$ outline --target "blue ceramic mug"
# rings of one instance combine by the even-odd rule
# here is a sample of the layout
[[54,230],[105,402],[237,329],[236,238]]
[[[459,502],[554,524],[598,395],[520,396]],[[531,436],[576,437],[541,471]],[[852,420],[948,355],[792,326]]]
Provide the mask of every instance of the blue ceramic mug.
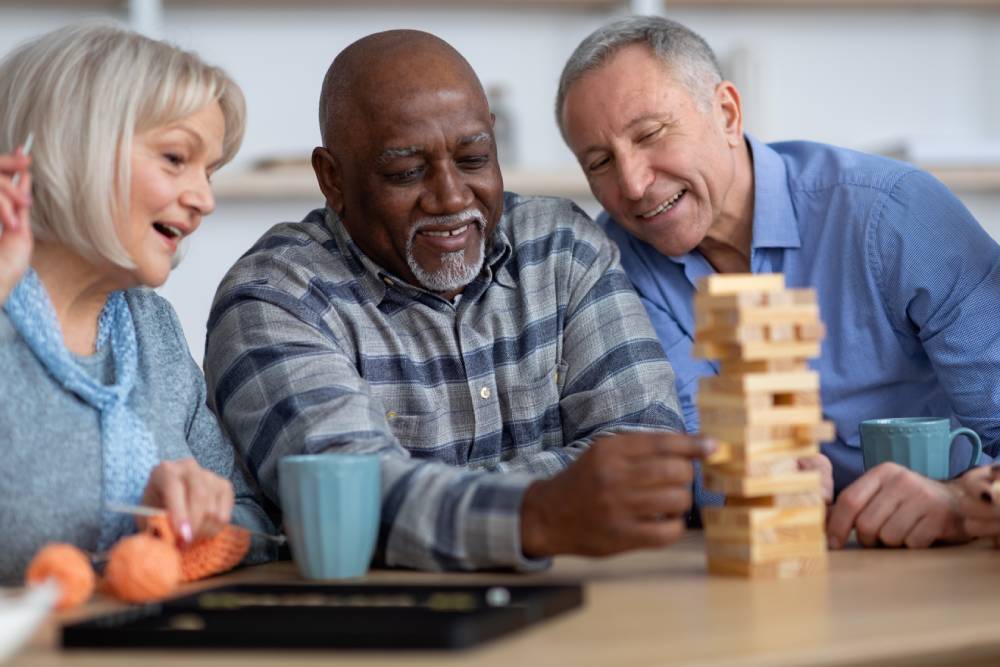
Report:
[[951,431],[949,419],[928,417],[905,417],[867,420],[861,423],[860,428],[864,466],[867,471],[883,462],[892,461],[932,479],[943,480],[949,478],[952,447],[957,436],[966,434],[973,443],[973,449],[968,468],[976,465],[982,452],[981,440],[975,432],[967,428],[961,428]]
[[308,579],[336,579],[362,576],[367,571],[373,554],[379,527],[380,509],[380,458],[374,454],[320,454],[284,457],[279,463],[279,490],[285,527],[293,557],[302,576]]

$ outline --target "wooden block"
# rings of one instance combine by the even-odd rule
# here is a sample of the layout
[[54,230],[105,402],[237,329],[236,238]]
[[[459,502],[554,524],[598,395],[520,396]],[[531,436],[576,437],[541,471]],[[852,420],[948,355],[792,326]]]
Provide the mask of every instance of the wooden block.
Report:
[[704,465],[721,465],[730,461],[732,456],[732,446],[726,442],[717,442],[717,449],[710,455],[704,458]]
[[815,445],[820,442],[832,441],[835,437],[835,431],[832,423],[824,421],[811,425],[737,425],[703,422],[700,431],[702,435],[708,436],[718,441],[727,443],[735,448],[741,448],[753,452],[780,451]]
[[778,527],[810,526],[815,525],[823,526],[825,522],[826,508],[821,505],[814,505],[787,507],[772,507],[727,505],[720,507],[706,507],[701,510],[702,522],[706,529],[711,528],[716,531],[731,532],[734,539],[745,537],[759,530]]
[[798,425],[794,427],[794,438],[803,442],[826,442],[833,441],[836,437],[836,429],[834,423],[827,421],[823,421],[819,423],[808,425]]
[[699,384],[699,391],[729,392],[758,393],[813,391],[820,391],[820,381],[819,374],[814,371],[799,371],[788,372],[772,372],[731,375],[707,376],[700,379]]
[[701,358],[710,359],[745,361],[754,361],[778,359],[784,359],[803,360],[820,356],[821,347],[819,341],[803,341],[776,343],[766,341],[739,343],[728,343],[700,342],[696,341],[692,349],[693,355]]
[[784,275],[779,273],[771,274],[761,274],[738,273],[734,274],[715,274],[709,275],[698,281],[698,291],[713,295],[730,294],[751,291],[771,291],[784,290],[785,286]]
[[822,526],[817,526],[815,531],[817,536],[810,540],[802,541],[767,543],[762,542],[722,541],[706,540],[706,551],[709,558],[717,558],[727,560],[755,563],[799,557],[821,557],[825,555],[827,550],[827,541]]
[[820,556],[788,558],[760,563],[749,563],[718,558],[708,558],[708,572],[715,575],[732,576],[738,576],[755,579],[780,579],[826,573],[827,569],[827,555]]
[[822,521],[814,521],[807,524],[779,525],[753,529],[728,526],[721,526],[705,527],[705,536],[708,543],[719,544],[734,544],[749,546],[808,544],[813,544],[826,541],[825,526]]
[[699,409],[703,432],[707,425],[714,424],[729,426],[758,425],[806,425],[819,423],[823,420],[820,406],[782,406],[763,408],[754,407],[741,408],[737,406],[724,406],[704,405],[699,399]]
[[696,302],[695,317],[699,327],[706,328],[755,324],[811,324],[820,321],[820,310],[816,303],[790,304],[781,305],[772,303],[757,305],[737,305],[725,308],[713,307],[711,302]]
[[817,489],[813,491],[792,493],[784,493],[770,496],[750,497],[730,496],[726,497],[726,507],[786,508],[807,507],[826,507],[821,490]]
[[820,473],[814,470],[800,471],[755,477],[732,475],[707,465],[702,471],[704,484],[707,489],[719,492],[729,496],[738,496],[746,498],[805,492],[819,492],[821,488]]
[[780,324],[768,323],[731,325],[711,323],[707,325],[700,321],[693,340],[697,343],[737,344],[771,342],[769,343],[790,343],[822,340],[824,331],[820,323],[801,324]]
[[798,459],[814,455],[820,452],[818,443],[792,449],[771,451],[755,451],[729,446],[726,459],[717,463],[711,462],[721,474],[750,477],[772,475],[798,470]]
[[803,372],[809,370],[808,361],[800,359],[775,359],[746,361],[738,359],[721,359],[720,376],[734,376],[747,373]]

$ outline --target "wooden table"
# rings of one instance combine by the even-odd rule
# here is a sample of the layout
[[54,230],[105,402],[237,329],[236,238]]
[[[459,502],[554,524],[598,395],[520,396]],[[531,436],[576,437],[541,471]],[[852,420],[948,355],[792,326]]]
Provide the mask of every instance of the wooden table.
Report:
[[[1000,665],[1000,554],[989,542],[919,551],[853,548],[831,554],[829,574],[782,581],[754,581],[706,576],[701,533],[692,533],[668,550],[638,553],[605,560],[560,558],[549,572],[531,575],[434,574],[378,570],[365,577],[369,582],[472,582],[485,579],[523,583],[580,579],[586,583],[584,608],[506,638],[466,652],[299,652],[239,651],[203,652],[59,650],[54,625],[44,629],[29,647],[9,663],[14,667],[170,665],[450,665],[494,665],[503,667],[686,665],[708,666],[919,665]],[[278,582],[298,579],[292,564],[285,562],[250,568],[211,582],[230,581]],[[106,600],[93,603],[81,613],[89,615],[114,605]]]

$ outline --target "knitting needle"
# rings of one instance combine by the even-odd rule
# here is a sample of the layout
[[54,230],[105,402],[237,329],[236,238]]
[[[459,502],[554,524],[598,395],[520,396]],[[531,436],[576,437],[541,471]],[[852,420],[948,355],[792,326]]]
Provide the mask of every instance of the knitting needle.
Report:
[[[140,505],[132,505],[116,502],[112,502],[105,505],[108,511],[147,517],[155,517],[164,516],[168,513],[164,509]],[[236,527],[247,532],[251,535],[272,541],[278,544],[284,544],[287,540],[286,536],[282,535],[273,535],[266,533],[252,530],[236,524],[230,524]]]
[[[34,137],[33,132],[29,132],[22,150],[22,156],[29,156],[32,146]],[[22,172],[16,172],[12,179],[12,185],[16,187],[19,184]]]

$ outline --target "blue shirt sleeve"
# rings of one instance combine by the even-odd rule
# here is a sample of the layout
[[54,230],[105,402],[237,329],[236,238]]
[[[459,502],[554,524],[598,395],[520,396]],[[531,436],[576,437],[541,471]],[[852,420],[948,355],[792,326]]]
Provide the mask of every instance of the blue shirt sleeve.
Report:
[[[981,227],[966,208],[944,185],[926,173],[915,171],[902,176],[874,214],[866,248],[884,304],[901,345],[918,347],[911,354],[926,354],[950,402],[957,421],[980,434],[985,452],[979,463],[989,462],[1000,451],[1000,327],[997,320],[1000,309],[1000,247]],[[965,461],[959,466],[962,470],[968,463],[968,452],[956,454]]]

